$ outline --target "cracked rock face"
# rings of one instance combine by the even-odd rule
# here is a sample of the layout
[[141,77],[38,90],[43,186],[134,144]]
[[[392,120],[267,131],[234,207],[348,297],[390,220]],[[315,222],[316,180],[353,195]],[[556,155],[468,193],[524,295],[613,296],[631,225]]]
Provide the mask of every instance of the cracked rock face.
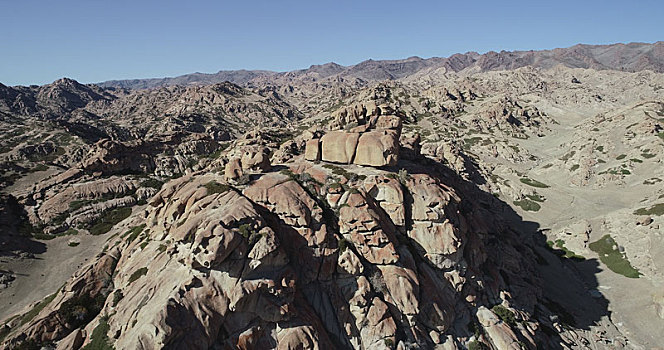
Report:
[[[62,347],[86,344],[101,321],[107,323],[109,340],[117,348],[147,349],[170,348],[314,348],[389,348],[417,344],[425,349],[441,343],[453,349],[466,334],[467,324],[477,318],[494,344],[510,344],[516,333],[486,308],[476,312],[478,305],[491,304],[504,287],[504,280],[485,277],[499,275],[503,264],[483,253],[484,240],[478,238],[485,226],[466,224],[478,214],[472,203],[462,204],[456,189],[442,184],[438,176],[417,171],[400,183],[390,172],[364,167],[370,175],[347,180],[329,167],[304,162],[293,168],[302,173],[268,171],[243,189],[225,185],[223,175],[199,172],[170,181],[151,199],[147,210],[131,218],[135,228],[111,238],[108,250],[97,257],[88,270],[66,285],[35,319],[14,332],[5,344],[16,344],[23,339],[38,336],[40,341],[60,341]],[[93,321],[83,324],[54,321],[69,311],[72,297],[89,288],[96,297],[89,312]],[[501,224],[482,219],[486,226],[498,230]],[[337,196],[334,207],[328,203],[329,196]]]

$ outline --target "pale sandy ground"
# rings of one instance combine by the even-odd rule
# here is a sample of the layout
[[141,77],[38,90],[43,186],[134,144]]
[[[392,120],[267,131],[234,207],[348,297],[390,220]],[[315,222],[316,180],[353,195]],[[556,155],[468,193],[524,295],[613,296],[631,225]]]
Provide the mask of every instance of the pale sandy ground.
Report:
[[[593,114],[582,115],[569,110],[550,113],[561,123],[550,127],[554,130],[547,137],[513,141],[543,160],[541,165],[532,169],[524,168],[518,169],[531,177],[552,187],[536,191],[548,198],[539,212],[531,213],[515,208],[525,220],[539,223],[540,227],[552,229],[550,239],[565,238],[566,245],[575,252],[591,259],[597,259],[597,255],[585,246],[580,232],[572,232],[572,237],[554,236],[557,232],[583,222],[591,225],[590,242],[595,241],[609,232],[619,244],[624,246],[630,261],[644,276],[637,279],[632,279],[616,274],[600,263],[598,272],[581,274],[590,285],[598,283],[596,287],[607,299],[611,319],[621,333],[647,349],[662,349],[664,341],[664,320],[657,315],[653,295],[664,293],[664,240],[662,234],[664,226],[663,217],[653,216],[654,222],[648,227],[635,226],[636,217],[631,213],[636,209],[658,202],[656,196],[662,192],[662,183],[647,186],[642,184],[644,179],[655,177],[663,178],[664,167],[660,161],[661,155],[636,165],[631,175],[626,177],[623,183],[611,183],[602,187],[590,186],[580,186],[572,184],[568,164],[563,167],[560,163],[550,169],[541,169],[543,165],[566,154],[579,135],[574,135],[575,126],[584,124]],[[620,144],[625,130],[624,126],[616,125],[616,129],[603,136],[598,137],[606,147],[610,147],[614,151],[601,156],[610,163],[617,154],[628,153],[630,147]],[[583,266],[569,261],[568,268],[583,270]],[[518,184],[518,177],[505,175],[514,183]],[[518,165],[503,163],[506,168],[519,168]],[[608,165],[601,165],[599,169],[605,169]],[[632,116],[627,115],[627,125]]]
[[[35,255],[34,259],[11,260],[7,258],[0,259],[0,265],[2,269],[15,271],[16,278],[7,289],[0,290],[0,320],[3,320],[9,316],[21,310],[32,303],[40,300],[58,290],[75,271],[101,251],[108,235],[93,236],[81,233],[75,236],[58,237],[49,241],[43,241],[47,247],[46,251],[42,254]],[[68,241],[73,238],[80,240],[80,244],[75,247],[68,246]]]

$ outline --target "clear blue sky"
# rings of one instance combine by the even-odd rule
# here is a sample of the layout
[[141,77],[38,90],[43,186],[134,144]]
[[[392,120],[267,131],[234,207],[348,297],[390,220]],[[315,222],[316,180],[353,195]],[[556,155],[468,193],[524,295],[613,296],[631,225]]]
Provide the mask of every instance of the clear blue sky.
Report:
[[69,77],[84,82],[98,82],[103,80],[172,76],[195,72],[216,72],[220,70],[243,69],[292,70],[333,61],[347,66],[368,59],[397,59],[416,55],[421,57],[448,56],[456,52],[543,49],[569,46],[579,43],[598,44],[635,41],[652,42],[664,39],[664,1],[563,0],[559,1],[391,1],[385,0],[355,1],[208,1],[42,0],[0,0],[0,82],[9,85],[45,84],[62,77]]

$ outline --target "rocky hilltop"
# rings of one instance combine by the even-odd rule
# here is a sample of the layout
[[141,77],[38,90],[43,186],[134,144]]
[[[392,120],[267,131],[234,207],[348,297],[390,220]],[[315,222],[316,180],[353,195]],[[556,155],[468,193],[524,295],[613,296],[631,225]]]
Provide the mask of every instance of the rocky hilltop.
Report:
[[[86,85],[66,78],[44,86],[0,87],[0,342],[7,349],[311,348],[408,349],[655,349],[663,342],[664,310],[662,245],[664,124],[664,74],[646,65],[617,68],[615,57],[657,56],[660,43],[586,47],[537,53],[499,67],[476,54],[443,59],[469,65],[457,70],[414,57],[397,63],[375,81],[334,63],[282,74],[245,72],[237,82],[210,82],[140,89]],[[598,63],[551,65],[543,57],[590,57]],[[373,61],[351,69],[366,72],[387,63]],[[505,57],[528,55],[502,52]]]

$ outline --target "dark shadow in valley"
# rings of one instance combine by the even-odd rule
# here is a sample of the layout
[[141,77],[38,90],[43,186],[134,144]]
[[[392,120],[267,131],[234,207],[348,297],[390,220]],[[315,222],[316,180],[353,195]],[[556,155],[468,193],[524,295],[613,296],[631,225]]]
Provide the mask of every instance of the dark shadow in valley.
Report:
[[[425,174],[437,176],[442,184],[454,187],[461,197],[460,210],[464,212],[476,210],[478,206],[483,209],[483,215],[491,215],[507,226],[501,232],[510,231],[514,234],[503,234],[495,233],[496,237],[488,237],[486,246],[488,253],[500,261],[505,253],[498,249],[506,243],[511,245],[534,266],[535,276],[516,276],[537,286],[541,289],[537,295],[537,302],[532,317],[540,322],[543,336],[536,338],[542,348],[561,349],[564,342],[553,324],[557,323],[564,328],[568,327],[586,330],[597,323],[605,316],[611,316],[608,308],[609,302],[597,289],[599,285],[596,275],[600,270],[599,262],[595,259],[580,260],[566,258],[547,246],[546,238],[537,222],[526,221],[509,205],[495,196],[480,189],[476,183],[463,179],[452,170],[433,160],[423,157],[413,161],[401,160],[397,168],[404,168],[411,174]],[[470,178],[474,181],[479,174],[478,169],[469,169]],[[509,276],[501,270],[501,275],[509,289]],[[517,290],[509,290],[516,299],[518,295]],[[483,184],[485,180],[477,182]]]
[[22,205],[11,195],[0,195],[0,257],[32,257],[36,254],[40,254],[46,252],[46,245],[42,242],[38,241],[31,237],[33,228],[28,221]]

